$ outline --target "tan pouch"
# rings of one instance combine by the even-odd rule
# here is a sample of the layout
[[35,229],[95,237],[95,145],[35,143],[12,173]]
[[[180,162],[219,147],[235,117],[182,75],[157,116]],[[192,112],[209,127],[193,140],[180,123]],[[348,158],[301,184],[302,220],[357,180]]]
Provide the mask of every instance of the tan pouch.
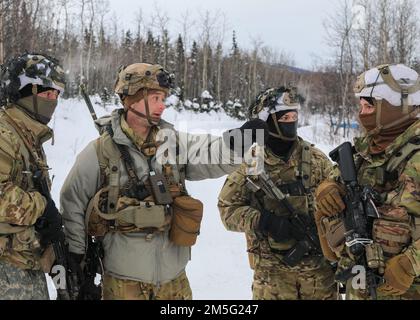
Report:
[[85,221],[87,232],[89,236],[103,237],[109,230],[109,222],[101,217],[100,213],[104,213],[99,209],[105,205],[109,189],[110,188],[101,188],[90,201],[87,208],[85,216]]
[[[152,203],[146,202],[141,202],[135,206],[129,206],[115,213],[116,220],[118,224],[124,226],[130,225],[134,225],[138,228],[158,228],[162,227],[165,223],[165,207],[162,205],[156,205]],[[113,215],[106,215],[105,213],[105,217],[108,218]]]
[[401,222],[391,221],[383,219],[378,219],[374,221],[373,228],[373,238],[375,242],[380,244],[385,254],[391,255],[395,255],[401,253],[404,248],[408,245],[411,239],[410,225],[406,222]]
[[172,203],[173,213],[171,228],[169,234],[170,240],[175,244],[181,246],[190,246],[195,245],[198,234],[199,234],[201,222],[203,214],[203,206],[202,202],[189,196],[180,196],[175,198],[173,204]]
[[373,239],[375,242],[380,244],[383,250],[384,254],[389,256],[398,254],[411,242],[411,229],[410,218],[405,208],[401,207],[396,208],[388,205],[385,205],[377,208],[381,218],[375,220],[373,226]]

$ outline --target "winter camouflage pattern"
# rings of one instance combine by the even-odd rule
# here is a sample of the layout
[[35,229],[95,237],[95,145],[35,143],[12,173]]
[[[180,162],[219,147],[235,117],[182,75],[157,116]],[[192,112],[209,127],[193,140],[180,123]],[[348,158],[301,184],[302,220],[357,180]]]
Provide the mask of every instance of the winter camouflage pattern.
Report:
[[36,270],[24,270],[16,267],[0,259],[0,300],[49,300],[49,294],[45,275],[42,271]]
[[45,206],[45,198],[33,188],[33,183],[30,175],[24,172],[28,172],[33,160],[22,139],[8,121],[13,120],[18,126],[31,134],[29,143],[37,145],[39,161],[45,164],[45,155],[40,144],[47,138],[52,136],[49,128],[32,119],[16,107],[9,105],[7,109],[0,112],[0,231],[4,235],[0,237],[0,261],[7,261],[17,267],[24,269],[39,270],[39,262],[40,246],[33,227],[34,223],[43,213]]
[[104,300],[192,300],[192,293],[187,276],[184,271],[180,276],[169,282],[162,284],[159,286],[142,282],[120,279],[107,275],[104,276],[103,290]]
[[[269,237],[262,237],[256,234],[255,230],[258,224],[259,212],[253,204],[255,200],[251,191],[245,187],[247,167],[244,163],[240,168],[228,176],[219,196],[218,206],[223,223],[228,230],[246,233],[247,244],[251,267],[255,270],[256,278],[254,289],[254,296],[264,298],[287,297],[295,300],[299,295],[296,286],[289,286],[286,282],[282,283],[281,278],[273,275],[289,273],[297,277],[304,278],[306,273],[308,278],[314,277],[316,273],[320,277],[329,278],[332,285],[333,272],[330,267],[320,269],[320,265],[325,263],[322,256],[305,257],[300,264],[293,268],[288,267],[281,261],[282,255],[279,251],[291,249],[295,242],[294,238],[279,244]],[[297,145],[291,156],[288,163],[273,155],[270,150],[265,149],[265,170],[276,184],[295,182],[301,166],[303,141],[299,138]],[[330,173],[332,165],[326,156],[319,150],[311,146],[310,151],[311,167],[310,182],[310,191],[313,195],[315,187]],[[289,196],[290,203],[302,212],[313,215],[312,197],[304,196]],[[287,214],[277,205],[264,198],[264,207],[268,210],[277,210],[277,214]],[[302,286],[310,285],[300,290],[307,292],[315,290],[314,283],[302,281]],[[334,295],[335,289],[330,284],[325,290],[331,293],[320,294],[325,297]],[[261,289],[262,284],[267,287],[266,291]],[[277,280],[271,280],[272,274]],[[308,296],[300,294],[302,299]],[[273,249],[278,251],[274,254]]]
[[59,64],[58,60],[46,55],[27,53],[20,56],[10,59],[3,65],[0,71],[0,98],[4,100],[6,97],[9,102],[16,102],[21,96],[19,91],[28,84],[36,84],[48,88],[53,88],[63,92],[65,85],[65,72]]
[[[384,183],[378,176],[379,168],[386,166],[389,159],[400,151],[402,147],[411,141],[419,142],[413,138],[420,136],[420,121],[417,121],[386,148],[385,153],[372,156],[368,154],[369,141],[366,136],[355,140],[355,146],[357,153],[355,157],[355,163],[362,162],[358,174],[359,184],[370,185],[380,194],[383,202],[377,206],[381,216],[374,222],[374,240],[383,247],[384,252],[389,254],[384,259],[389,258],[398,254],[405,254],[409,258],[417,277],[407,293],[401,296],[385,297],[379,295],[380,299],[414,299],[420,299],[420,191],[420,151],[415,151],[408,157],[400,163],[396,170],[398,174],[396,179],[390,179]],[[353,299],[367,299],[367,294],[361,290],[351,290],[349,292],[349,297]],[[348,264],[348,258],[345,252],[341,252],[340,265]],[[331,174],[330,178],[339,181],[339,172],[336,167]],[[376,236],[376,229],[382,226],[382,235]],[[383,241],[384,238],[396,237],[394,241]],[[403,238],[407,241],[402,242]]]

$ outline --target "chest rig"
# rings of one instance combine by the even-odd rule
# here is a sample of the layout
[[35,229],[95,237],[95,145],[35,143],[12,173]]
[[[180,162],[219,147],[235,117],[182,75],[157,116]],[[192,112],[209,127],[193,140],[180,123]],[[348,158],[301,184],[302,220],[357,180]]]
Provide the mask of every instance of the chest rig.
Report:
[[[88,235],[102,236],[109,231],[130,232],[144,232],[150,235],[167,230],[172,219],[171,210],[171,204],[173,199],[186,192],[183,184],[184,178],[179,172],[179,182],[175,179],[172,166],[168,164],[162,165],[162,174],[156,173],[152,166],[152,160],[160,143],[155,141],[156,130],[150,133],[148,137],[141,147],[142,154],[147,158],[149,178],[144,182],[138,177],[134,163],[127,146],[118,144],[112,139],[113,133],[111,126],[104,127],[105,133],[97,140],[95,146],[100,168],[100,189],[89,204],[86,216]],[[121,185],[120,163],[122,163],[127,173],[128,180],[125,184]]]
[[420,150],[420,136],[414,136],[404,145],[393,153],[385,162],[378,166],[370,165],[360,154],[356,160],[356,169],[359,175],[358,179],[362,185],[368,185],[374,188],[381,193],[385,193],[395,189],[398,185],[398,179],[404,169],[406,164],[410,159],[414,153]]
[[[300,160],[297,167],[294,168],[293,177],[292,174],[285,178],[282,172],[275,172],[275,170],[271,170],[269,174],[272,180],[282,193],[286,195],[293,206],[306,214],[313,214],[314,209],[313,206],[312,185],[311,154],[310,149],[312,145],[303,140],[302,145],[302,152]],[[251,195],[252,203],[255,205],[258,201],[263,202],[266,210],[272,211],[283,216],[287,214],[287,210],[276,202],[266,198],[260,191],[256,193]],[[255,181],[258,185],[258,180]]]
[[[256,263],[263,267],[264,263],[258,256],[273,253],[288,267],[294,267],[304,261],[308,262],[317,257],[321,256],[319,242],[316,230],[315,222],[313,216],[313,203],[311,193],[311,155],[309,143],[303,142],[301,158],[295,171],[293,179],[285,174],[286,178],[281,172],[277,174],[268,174],[264,173],[253,179],[256,183],[252,189],[251,178],[248,178],[247,188],[251,191],[251,206],[259,210],[263,209],[279,216],[283,216],[288,218],[292,228],[298,232],[293,233],[302,235],[279,242],[267,236],[257,234],[258,242],[258,250],[250,249],[248,253],[257,253],[257,259],[251,254],[250,257],[251,268]],[[252,239],[247,239],[250,244]],[[287,182],[282,183],[284,178]]]

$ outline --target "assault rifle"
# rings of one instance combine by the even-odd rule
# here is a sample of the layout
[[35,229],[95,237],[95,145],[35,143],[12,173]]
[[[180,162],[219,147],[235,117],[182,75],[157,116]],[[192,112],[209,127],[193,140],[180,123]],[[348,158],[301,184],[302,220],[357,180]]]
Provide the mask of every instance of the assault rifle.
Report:
[[[58,265],[64,267],[65,273],[65,289],[57,288],[57,300],[76,300],[79,292],[79,287],[77,281],[77,275],[72,273],[69,269],[68,258],[68,247],[64,239],[56,240],[51,243],[54,252],[55,258],[54,265]],[[43,175],[43,171],[39,169],[34,172],[33,177],[33,181],[35,186],[40,193],[49,201],[51,200],[51,196],[46,177]],[[37,228],[42,229],[47,222],[41,217],[36,221]]]
[[312,217],[300,212],[291,205],[286,196],[274,183],[268,175],[268,174],[264,172],[259,175],[260,187],[247,176],[247,187],[255,193],[262,191],[266,196],[277,201],[284,206],[289,213],[289,221],[294,230],[294,234],[298,234],[299,238],[297,244],[287,252],[287,253],[283,258],[283,262],[292,267],[298,264],[306,254],[313,253],[321,254],[321,249],[315,223]]
[[[380,277],[375,274],[374,269],[370,268],[366,254],[366,246],[373,244],[372,235],[372,230],[373,220],[379,216],[373,200],[377,200],[374,190],[370,187],[363,187],[358,183],[356,169],[353,157],[353,150],[350,142],[345,142],[330,152],[329,155],[339,166],[341,177],[345,187],[346,193],[343,199],[346,207],[342,214],[345,230],[345,235],[346,245],[351,253],[356,259],[357,264],[363,266],[366,272],[366,287],[372,299],[376,301],[377,297],[376,290],[379,284]],[[336,276],[337,280],[342,281],[348,280],[353,274],[348,270],[344,270],[341,275]]]

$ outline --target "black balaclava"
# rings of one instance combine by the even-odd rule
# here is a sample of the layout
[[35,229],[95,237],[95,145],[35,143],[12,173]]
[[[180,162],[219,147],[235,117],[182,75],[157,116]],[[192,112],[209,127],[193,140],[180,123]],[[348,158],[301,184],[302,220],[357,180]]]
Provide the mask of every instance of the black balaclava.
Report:
[[[281,118],[285,114],[291,111],[298,111],[294,110],[284,110],[270,115],[267,122],[269,129],[269,136],[267,145],[274,154],[286,161],[289,159],[292,152],[294,148],[295,143],[297,139],[297,131],[298,121],[292,122],[278,122],[277,120]],[[277,123],[278,126],[276,126],[276,121]]]

